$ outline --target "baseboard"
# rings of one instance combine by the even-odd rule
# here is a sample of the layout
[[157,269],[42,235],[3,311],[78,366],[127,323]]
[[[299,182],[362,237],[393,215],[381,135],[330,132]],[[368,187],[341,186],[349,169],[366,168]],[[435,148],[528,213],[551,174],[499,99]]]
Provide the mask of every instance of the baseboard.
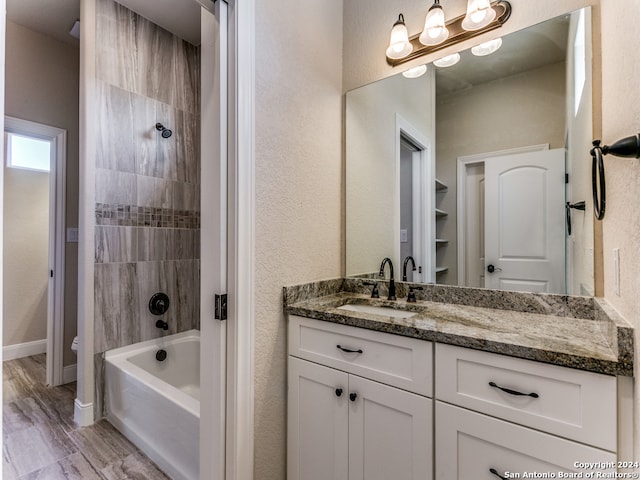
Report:
[[74,382],[77,380],[77,364],[73,364],[71,365],[65,366],[63,369],[63,384]]
[[82,427],[92,425],[94,422],[94,411],[93,403],[83,404],[76,398],[74,402],[74,420],[77,425]]
[[39,354],[46,353],[47,343],[47,339],[12,345],[6,346],[3,347],[2,356],[3,361],[11,360],[30,356]]

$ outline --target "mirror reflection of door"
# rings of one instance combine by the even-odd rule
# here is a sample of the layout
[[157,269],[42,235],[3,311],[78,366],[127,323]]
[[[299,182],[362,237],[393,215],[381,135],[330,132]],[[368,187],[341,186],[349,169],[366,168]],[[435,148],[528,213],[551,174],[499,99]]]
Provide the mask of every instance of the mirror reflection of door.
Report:
[[[411,256],[416,259],[416,252],[413,245],[414,233],[413,217],[414,215],[413,166],[413,153],[418,151],[418,148],[407,139],[402,136],[400,147],[400,246],[401,260]],[[412,271],[407,271],[407,281],[414,281]]]
[[565,254],[564,198],[565,149],[550,150],[492,157],[466,168],[465,183],[465,280],[468,286],[473,286],[520,291],[562,293],[566,291],[564,274]]

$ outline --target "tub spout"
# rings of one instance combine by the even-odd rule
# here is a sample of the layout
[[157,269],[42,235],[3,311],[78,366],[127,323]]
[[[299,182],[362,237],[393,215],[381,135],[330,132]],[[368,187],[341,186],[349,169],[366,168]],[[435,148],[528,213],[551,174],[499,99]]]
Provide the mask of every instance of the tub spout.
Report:
[[156,325],[157,328],[160,328],[166,331],[167,329],[168,331],[169,327],[168,323],[162,320],[157,320],[155,325]]

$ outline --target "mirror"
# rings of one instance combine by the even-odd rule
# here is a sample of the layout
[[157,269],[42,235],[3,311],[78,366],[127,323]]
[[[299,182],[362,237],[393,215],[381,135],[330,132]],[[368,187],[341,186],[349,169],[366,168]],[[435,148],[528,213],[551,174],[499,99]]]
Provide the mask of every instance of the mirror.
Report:
[[[591,53],[591,10],[587,7],[502,37],[502,47],[488,56],[475,56],[469,51],[460,52],[460,62],[445,69],[428,64],[427,73],[418,78],[405,78],[401,73],[346,93],[346,271],[348,276],[377,277],[382,259],[389,256],[394,263],[396,280],[403,280],[403,264],[407,266],[407,281],[525,291],[593,295],[593,221],[588,150],[592,136]],[[417,269],[413,271],[409,256],[414,259]]]

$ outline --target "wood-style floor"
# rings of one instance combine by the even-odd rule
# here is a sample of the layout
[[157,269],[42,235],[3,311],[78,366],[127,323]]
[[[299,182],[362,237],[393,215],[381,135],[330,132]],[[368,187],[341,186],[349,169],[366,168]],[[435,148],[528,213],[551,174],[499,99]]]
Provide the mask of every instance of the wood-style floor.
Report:
[[73,423],[73,415],[76,383],[50,388],[45,385],[45,354],[3,362],[3,463],[2,478],[6,480],[56,480],[60,479],[103,480],[137,479],[142,480],[169,480],[166,476],[138,449],[105,420],[88,427],[80,428]]

